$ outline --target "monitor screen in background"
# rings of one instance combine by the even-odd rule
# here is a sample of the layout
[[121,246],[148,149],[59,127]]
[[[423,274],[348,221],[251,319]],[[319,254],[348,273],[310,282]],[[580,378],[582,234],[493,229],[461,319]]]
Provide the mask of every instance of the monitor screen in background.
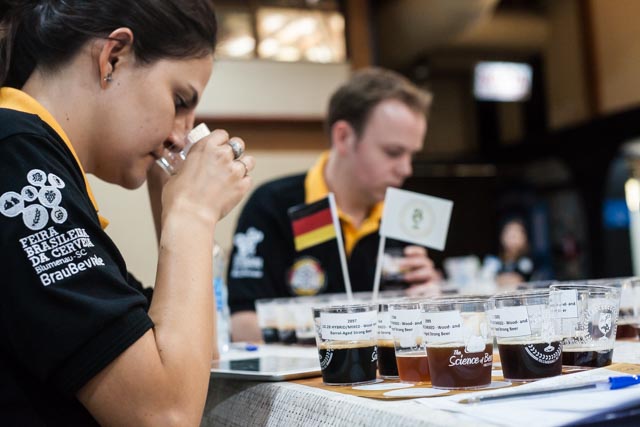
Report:
[[487,61],[477,63],[474,70],[474,96],[477,100],[484,101],[492,101],[507,102],[524,101],[528,100],[531,92],[532,76],[532,69],[530,65],[525,63]]

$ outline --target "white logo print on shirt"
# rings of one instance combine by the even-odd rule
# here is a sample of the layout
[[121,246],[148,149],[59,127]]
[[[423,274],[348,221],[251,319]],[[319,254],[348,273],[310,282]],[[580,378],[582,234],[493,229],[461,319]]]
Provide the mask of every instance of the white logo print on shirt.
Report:
[[[60,189],[65,187],[64,181],[56,175],[52,173],[47,174],[39,169],[32,169],[27,175],[28,184],[19,193],[12,191],[5,192],[0,198],[0,213],[8,217],[14,217],[21,214],[24,224],[30,229],[35,231],[43,229],[47,224],[50,217],[53,222],[61,224],[67,220],[67,210],[59,206],[62,200]],[[51,209],[50,213],[47,208]]]

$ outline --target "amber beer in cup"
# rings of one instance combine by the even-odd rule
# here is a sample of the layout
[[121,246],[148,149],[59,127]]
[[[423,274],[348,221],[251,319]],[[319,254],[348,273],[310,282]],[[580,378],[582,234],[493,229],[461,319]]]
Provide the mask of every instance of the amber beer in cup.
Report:
[[603,367],[611,364],[612,360],[620,302],[620,288],[615,286],[565,283],[551,285],[549,295],[557,301],[557,309],[560,317],[562,342],[563,346],[562,359],[562,365],[586,367]]
[[430,381],[430,376],[428,360],[423,333],[422,320],[422,315],[420,309],[420,302],[403,302],[391,303],[389,307],[391,331],[394,339],[395,353],[399,377],[402,382],[415,383],[424,383]]
[[557,311],[549,302],[549,289],[508,292],[496,295],[489,300],[489,322],[493,333],[497,341],[504,378],[511,381],[530,381],[560,375],[562,371],[562,350],[559,319]]
[[343,305],[315,308],[313,310],[316,327],[316,341],[318,348],[323,381],[326,385],[351,385],[368,383],[376,380],[377,350],[376,352],[377,304],[365,303],[361,304]]
[[450,298],[438,298],[421,303],[424,333],[426,344],[431,381],[434,388],[447,389],[471,389],[480,388],[490,385],[493,356],[493,339],[486,314],[488,306],[487,298],[477,297],[452,297]]
[[379,304],[378,315],[377,342],[378,371],[380,378],[391,379],[398,379],[398,369],[396,360],[395,349],[390,322],[389,302],[382,302]]

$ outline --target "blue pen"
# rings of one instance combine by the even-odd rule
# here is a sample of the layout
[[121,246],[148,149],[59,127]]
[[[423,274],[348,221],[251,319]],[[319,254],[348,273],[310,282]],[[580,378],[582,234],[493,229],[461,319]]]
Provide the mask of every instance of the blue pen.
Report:
[[258,346],[254,344],[243,342],[236,342],[230,344],[230,348],[236,350],[252,351],[256,351],[258,350]]
[[462,404],[479,403],[489,401],[531,396],[554,393],[591,389],[614,390],[640,384],[640,376],[636,375],[630,375],[628,376],[623,376],[609,377],[608,380],[603,380],[562,387],[557,387],[526,391],[516,392],[505,394],[484,395],[463,399],[457,402]]

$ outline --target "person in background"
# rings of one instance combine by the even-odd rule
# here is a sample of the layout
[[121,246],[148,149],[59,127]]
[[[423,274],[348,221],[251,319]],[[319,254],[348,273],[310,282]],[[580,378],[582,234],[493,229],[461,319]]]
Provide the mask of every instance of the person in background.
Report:
[[147,312],[147,299],[131,284],[123,257],[103,229],[107,223],[99,214],[85,172],[130,190],[141,186],[165,146],[180,151],[186,134],[194,125],[194,110],[210,77],[218,25],[211,0],[56,0],[28,1],[6,0],[0,4],[0,239],[4,247],[0,308],[0,402],[2,425],[119,425],[199,425],[207,393],[213,348],[212,248],[215,225],[241,200],[252,182],[245,172],[255,167],[251,155],[235,162],[227,133],[219,129],[196,144],[181,169],[165,185],[162,196],[162,228],[154,296]]
[[501,229],[500,238],[499,268],[497,269],[496,280],[496,284],[500,287],[512,287],[523,282],[529,281],[534,272],[534,264],[529,252],[529,246],[526,228],[524,222],[518,218],[513,218],[506,221]]
[[[330,191],[335,194],[353,291],[372,291],[379,238],[378,231],[387,187],[400,187],[412,173],[412,157],[422,149],[427,129],[427,113],[431,103],[431,96],[397,73],[379,68],[368,68],[354,73],[351,79],[339,88],[330,99],[325,125],[330,141],[330,150],[324,153],[307,173],[274,180],[256,189],[243,209],[237,224],[228,272],[229,302],[232,318],[232,338],[236,340],[257,341],[261,340],[254,304],[257,299],[339,292],[345,292],[336,246],[320,245],[304,253],[296,252],[291,224],[287,212],[290,207],[323,199]],[[404,279],[410,286],[406,294],[417,295],[431,289],[430,283],[439,276],[424,247],[406,246],[401,268],[405,270]]]

